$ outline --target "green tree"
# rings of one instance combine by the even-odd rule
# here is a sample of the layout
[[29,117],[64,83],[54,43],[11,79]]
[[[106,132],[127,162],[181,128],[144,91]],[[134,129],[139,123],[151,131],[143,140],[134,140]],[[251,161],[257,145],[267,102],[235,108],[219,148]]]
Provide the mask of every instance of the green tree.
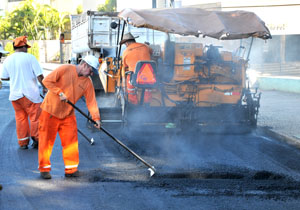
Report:
[[17,8],[13,11],[10,13],[6,13],[6,15],[1,25],[1,35],[3,32],[2,33],[3,29],[4,26],[5,38],[8,39],[12,39],[17,36],[22,35],[26,35],[31,39],[36,37],[34,27],[30,26],[35,22],[35,15],[36,17],[34,6],[35,8],[35,6],[32,0],[28,0],[24,2],[21,2]]
[[11,22],[10,24],[10,22],[5,19],[7,18],[1,17],[0,20],[1,18],[0,23],[0,39],[5,40],[9,39],[10,35]]
[[66,27],[67,28],[70,28],[70,17],[68,13],[60,13],[59,15],[59,19],[57,23],[58,26],[58,30],[56,30],[57,32],[56,37],[58,38],[61,33],[65,32]]
[[14,51],[13,45],[12,42],[8,42],[5,46],[4,50],[5,48],[5,51],[8,51],[10,53],[7,55],[11,55]]
[[116,11],[116,5],[117,7],[116,0],[106,0],[105,3],[106,4],[102,4],[98,6],[97,10],[101,12],[112,12]]
[[52,39],[56,37],[55,35],[55,31],[57,31],[59,27],[57,23],[59,22],[59,14],[57,10],[52,8],[48,5],[38,5],[36,12],[36,16],[34,20],[35,21],[34,26],[37,36],[38,34],[38,39]]
[[42,5],[37,3],[33,0],[27,0],[20,3],[18,7],[13,11],[9,13],[6,13],[5,17],[2,17],[0,24],[0,39],[12,39],[19,36],[23,35],[27,35],[29,40],[52,39],[58,39],[60,33],[63,31],[67,24],[70,24],[70,20],[67,13],[60,13],[55,9],[48,5]]
[[83,8],[82,5],[79,5],[76,9],[77,14],[81,14],[83,12]]

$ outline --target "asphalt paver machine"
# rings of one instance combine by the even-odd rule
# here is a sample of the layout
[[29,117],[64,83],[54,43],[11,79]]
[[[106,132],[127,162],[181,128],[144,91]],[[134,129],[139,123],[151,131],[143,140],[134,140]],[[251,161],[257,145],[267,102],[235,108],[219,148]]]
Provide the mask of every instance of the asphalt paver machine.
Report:
[[[250,88],[247,76],[247,70],[252,43],[254,38],[270,39],[271,35],[268,29],[260,18],[252,12],[242,11],[209,11],[197,8],[168,8],[164,9],[146,9],[142,10],[126,9],[118,14],[118,20],[114,19],[111,25],[118,43],[122,40],[123,34],[129,31],[136,36],[140,36],[137,42],[147,42],[153,51],[151,65],[138,65],[131,77],[132,82],[136,84],[139,101],[137,105],[129,104],[126,89],[126,72],[122,72],[122,46],[115,46],[115,56],[105,56],[99,69],[100,78],[105,94],[114,98],[109,106],[100,108],[103,123],[120,124],[128,130],[133,129],[152,132],[166,129],[179,131],[188,129],[203,130],[208,128],[212,131],[220,129],[226,131],[244,126],[251,127],[256,127],[260,98],[260,93]],[[142,70],[153,72],[156,81],[145,86],[139,84],[137,79]],[[144,103],[144,92],[146,88],[152,92],[152,100],[148,103]],[[100,103],[106,102],[104,96]]]

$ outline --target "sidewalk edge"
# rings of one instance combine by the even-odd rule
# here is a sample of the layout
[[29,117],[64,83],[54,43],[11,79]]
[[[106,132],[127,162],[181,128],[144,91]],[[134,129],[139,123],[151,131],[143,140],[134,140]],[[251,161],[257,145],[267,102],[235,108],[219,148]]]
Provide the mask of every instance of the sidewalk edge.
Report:
[[273,128],[266,127],[260,126],[262,127],[257,127],[257,131],[263,133],[263,134],[271,137],[276,139],[277,140],[284,142],[299,149],[300,149],[300,139],[299,139],[279,133],[273,130],[271,129]]

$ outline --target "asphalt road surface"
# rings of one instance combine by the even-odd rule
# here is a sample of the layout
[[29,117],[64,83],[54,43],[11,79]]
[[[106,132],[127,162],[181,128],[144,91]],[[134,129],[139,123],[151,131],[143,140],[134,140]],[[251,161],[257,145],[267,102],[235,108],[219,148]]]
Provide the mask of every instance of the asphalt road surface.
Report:
[[[0,135],[0,182],[3,186],[0,196],[0,210],[21,209],[128,209],[134,210],[159,209],[278,209],[299,209],[300,203],[300,152],[296,148],[263,135],[256,131],[248,134],[238,135],[191,135],[191,133],[157,135],[154,131],[152,134],[126,135],[118,130],[109,127],[111,132],[144,159],[155,167],[157,172],[151,179],[147,167],[135,159],[126,151],[102,132],[89,129],[86,125],[86,120],[77,112],[78,127],[87,135],[95,140],[95,145],[91,145],[79,134],[80,165],[81,177],[68,179],[64,177],[64,168],[59,136],[57,137],[51,158],[52,170],[52,180],[41,180],[38,169],[38,154],[36,149],[19,150],[15,129],[14,111],[8,99],[9,90],[7,86],[0,90]],[[86,111],[84,102],[80,100],[76,105]]]

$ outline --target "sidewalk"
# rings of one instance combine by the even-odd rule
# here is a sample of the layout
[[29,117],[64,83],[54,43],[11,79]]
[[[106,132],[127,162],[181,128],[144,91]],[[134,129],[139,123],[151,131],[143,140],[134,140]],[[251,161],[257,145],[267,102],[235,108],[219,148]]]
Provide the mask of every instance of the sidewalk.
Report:
[[300,115],[299,117],[300,109],[300,76],[275,76],[267,74],[264,74],[258,71],[248,69],[249,74],[251,81],[251,76],[253,76],[252,85],[253,88],[257,87],[260,92],[262,92],[259,111],[258,120],[258,130],[262,130],[269,135],[276,137],[300,148]]
[[299,117],[300,109],[300,94],[288,92],[279,91],[271,90],[261,90],[262,94],[261,97],[259,113],[258,118],[258,128],[263,130],[267,134],[285,141],[290,144],[294,145],[300,148],[300,115]]
[[286,76],[268,76],[262,75],[258,77],[258,84],[260,89],[265,90],[275,90],[287,92],[298,93],[300,94],[300,77]]

